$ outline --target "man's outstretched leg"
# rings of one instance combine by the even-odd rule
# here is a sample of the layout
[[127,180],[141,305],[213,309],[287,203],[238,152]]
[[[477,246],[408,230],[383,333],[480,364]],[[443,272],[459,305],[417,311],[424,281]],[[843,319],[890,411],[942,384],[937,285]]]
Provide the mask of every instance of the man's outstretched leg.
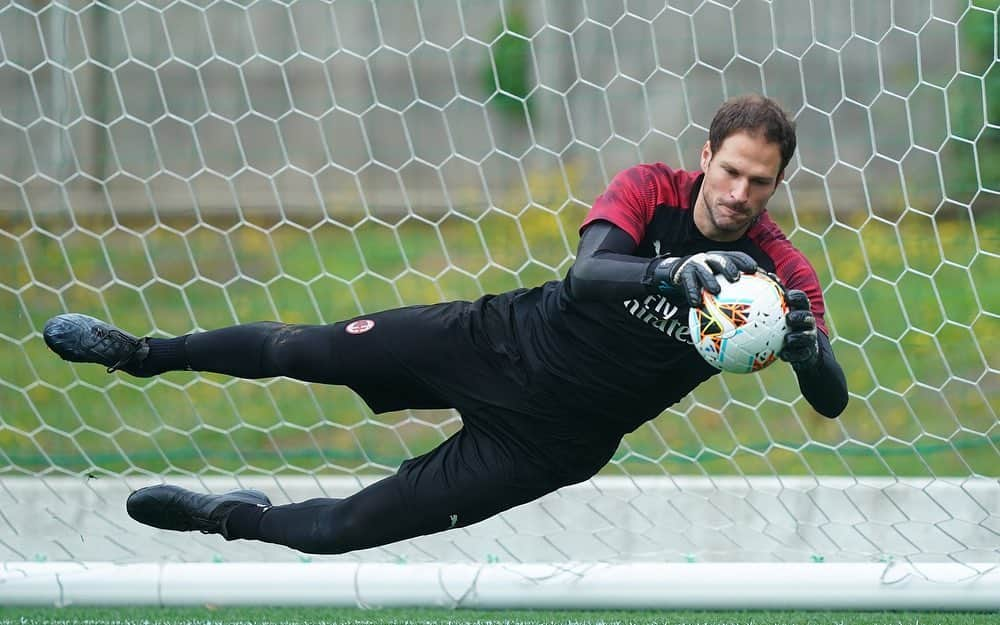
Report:
[[344,499],[321,498],[285,505],[269,506],[262,501],[241,499],[238,492],[221,495],[202,495],[167,485],[147,487],[132,494],[126,506],[131,517],[143,523],[165,529],[218,533],[228,539],[251,539],[290,547],[308,554],[338,554],[378,546],[472,524],[517,505],[523,504],[565,485],[585,479],[601,467],[600,457],[575,468],[575,477],[562,473],[558,464],[548,464],[544,456],[531,456],[514,450],[507,442],[466,427],[425,455],[404,462],[398,473],[377,482]]
[[129,496],[126,507],[130,516],[141,523],[162,529],[220,534],[228,540],[250,539],[287,546],[310,554],[338,554],[382,545],[450,528],[447,515],[433,513],[431,507],[415,510],[407,506],[406,485],[397,474],[369,486],[346,499],[318,498],[292,504],[273,506],[264,494],[256,491],[235,491],[219,495],[205,495],[170,485],[149,486],[138,490]]
[[43,331],[44,340],[51,350],[67,361],[102,364],[111,372],[118,369],[139,377],[148,377],[175,370],[190,370],[220,373],[243,378],[259,378],[285,376],[308,381],[338,383],[342,360],[332,348],[337,325],[296,325],[273,322],[258,322],[165,339],[144,337],[138,338],[111,324],[83,314],[69,313],[55,316],[47,322]]
[[408,352],[436,361],[426,348],[428,343],[442,345],[438,337],[447,322],[448,312],[423,314],[412,307],[372,313],[364,318],[368,323],[360,333],[350,320],[324,325],[289,324],[267,321],[233,326],[164,339],[150,337],[138,338],[104,321],[78,313],[61,314],[49,320],[43,330],[44,340],[50,349],[66,361],[102,364],[110,371],[120,370],[135,376],[148,377],[171,371],[184,370],[218,373],[241,378],[254,379],[282,376],[308,382],[348,386],[360,394],[376,412],[412,408],[447,408],[452,406],[434,388],[412,373],[421,370],[420,362],[404,362],[386,347],[401,344],[399,337],[431,337],[412,344]]
[[83,314],[69,313],[55,316],[47,322],[43,331],[44,340],[51,350],[66,361],[102,364],[111,372],[118,370],[140,377],[150,377],[170,371],[184,370],[218,373],[250,379],[284,376],[302,381],[346,385],[365,391],[368,379],[401,379],[396,395],[412,403],[398,406],[439,407],[440,401],[426,393],[403,373],[388,369],[394,365],[382,352],[372,336],[356,337],[346,332],[344,322],[325,325],[287,324],[267,321],[233,326],[166,339],[147,337],[139,338],[111,324]]
[[[317,358],[329,360],[328,350],[322,349],[325,343],[314,336],[304,341],[289,341],[289,336],[307,330],[317,334],[323,332],[323,326],[295,326],[273,322],[261,322],[165,339],[145,337],[139,338],[107,322],[80,313],[66,313],[49,319],[43,330],[43,337],[48,347],[63,359],[72,362],[104,364],[109,373],[118,370],[140,377],[149,377],[173,370],[192,370],[222,373],[245,378],[273,377],[288,374],[285,370],[297,357],[308,364],[330,365],[326,362],[315,363]],[[331,374],[330,367],[316,366],[313,371]],[[306,353],[289,355],[304,346]],[[291,349],[270,349],[276,345],[287,346]]]

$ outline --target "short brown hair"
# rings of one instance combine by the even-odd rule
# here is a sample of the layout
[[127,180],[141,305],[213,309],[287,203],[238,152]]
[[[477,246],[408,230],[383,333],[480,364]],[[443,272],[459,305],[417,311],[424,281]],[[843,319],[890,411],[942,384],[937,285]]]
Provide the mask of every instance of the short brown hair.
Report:
[[795,124],[775,100],[755,94],[736,97],[728,100],[717,111],[711,123],[709,134],[709,142],[713,155],[719,150],[724,140],[734,133],[744,131],[753,134],[762,134],[767,142],[779,144],[781,158],[781,165],[779,169],[779,175],[783,172],[794,154],[796,146]]

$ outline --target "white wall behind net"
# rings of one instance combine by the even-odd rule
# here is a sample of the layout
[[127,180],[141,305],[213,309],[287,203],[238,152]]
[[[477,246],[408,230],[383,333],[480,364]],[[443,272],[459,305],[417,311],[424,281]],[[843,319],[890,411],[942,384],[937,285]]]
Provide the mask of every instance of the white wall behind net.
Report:
[[[693,168],[712,113],[725,96],[764,90],[796,115],[801,135],[800,164],[822,177],[838,162],[864,170],[872,165],[873,150],[899,162],[913,144],[938,152],[949,115],[944,103],[965,74],[983,79],[985,72],[967,57],[962,68],[958,23],[971,18],[964,2],[760,2],[545,2],[520,4],[530,41],[531,129],[485,105],[498,94],[482,78],[503,26],[498,2],[299,2],[92,2],[13,3],[4,8],[3,140],[0,157],[8,194],[29,190],[32,211],[107,210],[107,198],[86,198],[94,182],[107,183],[115,210],[188,210],[193,198],[202,209],[229,210],[236,201],[243,210],[321,206],[333,213],[361,197],[372,208],[439,207],[488,200],[519,180],[525,166],[553,164],[553,159],[583,158],[593,174],[580,199],[588,202],[614,172],[636,161],[663,160]],[[344,191],[343,173],[358,176],[360,189]],[[60,199],[52,186],[80,194]],[[307,175],[308,186],[288,171]]]
[[[11,2],[0,9],[0,292],[0,339],[10,356],[0,367],[0,522],[0,559],[295,559],[295,552],[208,537],[147,532],[123,516],[128,490],[167,476],[204,489],[256,484],[282,501],[347,492],[443,439],[461,424],[455,413],[373,415],[348,393],[280,380],[250,383],[182,373],[142,382],[55,361],[38,334],[47,316],[71,309],[104,316],[137,333],[169,335],[262,318],[321,323],[392,305],[462,297],[559,278],[572,261],[579,218],[616,171],[644,160],[694,169],[713,112],[724,98],[754,90],[777,98],[797,119],[800,147],[771,206],[775,217],[814,261],[826,286],[834,344],[851,380],[852,404],[839,422],[825,422],[808,408],[781,364],[759,376],[716,380],[626,440],[604,477],[472,528],[352,557],[422,560],[710,559],[719,560],[901,559],[997,562],[1000,542],[997,403],[1000,298],[990,276],[1000,275],[997,169],[988,159],[998,146],[996,7],[983,2],[933,1],[428,2],[211,2]],[[527,91],[511,100],[489,80],[492,51],[523,46]]]

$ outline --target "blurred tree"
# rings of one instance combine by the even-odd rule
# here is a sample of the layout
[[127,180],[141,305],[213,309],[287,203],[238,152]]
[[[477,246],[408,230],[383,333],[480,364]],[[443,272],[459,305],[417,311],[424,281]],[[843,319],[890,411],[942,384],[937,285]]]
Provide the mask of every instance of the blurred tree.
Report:
[[483,72],[483,80],[487,93],[494,94],[491,105],[516,121],[526,124],[531,105],[527,97],[533,86],[532,44],[529,38],[528,23],[522,1],[512,0],[506,4],[503,14],[498,20],[490,50],[490,56],[485,65]]
[[959,23],[959,74],[947,88],[952,136],[943,148],[941,156],[947,194],[952,199],[963,202],[970,202],[980,187],[1000,194],[1000,160],[995,157],[1000,148],[1000,66],[997,62],[997,22],[998,0],[975,0]]

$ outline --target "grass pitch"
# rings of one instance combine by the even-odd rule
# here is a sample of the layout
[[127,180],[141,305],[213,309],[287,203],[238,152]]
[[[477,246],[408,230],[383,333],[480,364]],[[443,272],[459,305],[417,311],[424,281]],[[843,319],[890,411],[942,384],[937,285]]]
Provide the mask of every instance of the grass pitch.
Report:
[[[6,223],[0,241],[0,305],[16,314],[0,317],[0,340],[9,346],[0,367],[0,446],[10,467],[23,471],[115,475],[125,472],[389,472],[406,458],[434,447],[461,424],[449,411],[373,415],[349,390],[284,380],[246,381],[176,371],[151,381],[106,374],[101,367],[63,363],[46,349],[38,333],[48,317],[69,309],[103,317],[136,334],[169,335],[267,319],[306,323],[330,322],[392,306],[465,298],[562,277],[572,259],[573,233],[584,209],[571,207],[555,215],[536,211],[515,219],[492,213],[472,219],[454,213],[434,223],[411,217],[390,225],[365,218],[313,225],[251,223],[75,224],[62,231]],[[630,435],[614,460],[628,474],[942,475],[995,474],[1000,433],[993,416],[1000,412],[1000,280],[1000,213],[986,210],[947,218],[908,213],[896,223],[859,217],[856,224],[830,220],[830,215],[806,214],[783,226],[814,263],[827,290],[828,324],[854,396],[841,420],[829,421],[812,413],[783,362],[759,374],[716,376],[675,407]]]

